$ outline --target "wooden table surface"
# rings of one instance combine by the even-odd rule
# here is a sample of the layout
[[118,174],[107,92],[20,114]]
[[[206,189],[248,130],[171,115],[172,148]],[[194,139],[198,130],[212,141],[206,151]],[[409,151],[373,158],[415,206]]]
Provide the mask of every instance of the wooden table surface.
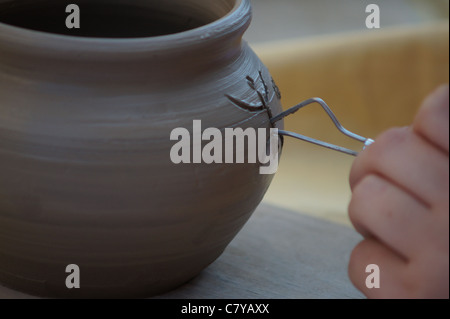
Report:
[[[297,213],[266,204],[262,204],[221,257],[190,282],[176,290],[158,297],[163,298],[197,299],[201,298],[228,299],[329,299],[364,298],[353,286],[347,276],[347,264],[351,251],[361,238],[352,228],[336,224]],[[0,286],[0,298],[34,298],[32,297]]]

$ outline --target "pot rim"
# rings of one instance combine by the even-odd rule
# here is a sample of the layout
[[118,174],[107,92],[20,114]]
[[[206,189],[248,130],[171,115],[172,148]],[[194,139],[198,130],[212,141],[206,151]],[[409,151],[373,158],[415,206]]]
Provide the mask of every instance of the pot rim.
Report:
[[216,20],[200,27],[185,31],[161,36],[129,38],[112,38],[90,37],[73,36],[34,30],[11,25],[0,22],[0,44],[25,49],[39,49],[56,54],[69,51],[80,51],[92,53],[99,53],[103,54],[125,52],[142,52],[167,51],[200,44],[207,44],[232,37],[242,37],[250,23],[252,16],[250,0],[235,0],[235,5],[227,14]]

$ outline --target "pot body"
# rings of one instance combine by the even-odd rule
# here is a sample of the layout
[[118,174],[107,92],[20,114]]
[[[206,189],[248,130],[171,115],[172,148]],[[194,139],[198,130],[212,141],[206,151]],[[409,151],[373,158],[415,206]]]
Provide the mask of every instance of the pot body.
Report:
[[[0,282],[6,285],[37,295],[69,297],[123,297],[156,295],[172,289],[191,279],[218,257],[246,222],[262,199],[273,176],[259,174],[260,164],[173,164],[169,156],[174,142],[170,140],[171,130],[181,127],[191,131],[193,120],[202,120],[202,128],[251,127],[270,128],[268,111],[276,114],[281,111],[278,92],[266,68],[241,38],[250,21],[249,1],[227,1],[235,3],[231,10],[216,22],[188,31],[161,37],[132,39],[90,39],[37,32],[0,24]],[[80,271],[80,289],[68,289],[66,281],[71,274],[66,266],[76,264]],[[244,106],[264,103],[268,110],[255,111]]]

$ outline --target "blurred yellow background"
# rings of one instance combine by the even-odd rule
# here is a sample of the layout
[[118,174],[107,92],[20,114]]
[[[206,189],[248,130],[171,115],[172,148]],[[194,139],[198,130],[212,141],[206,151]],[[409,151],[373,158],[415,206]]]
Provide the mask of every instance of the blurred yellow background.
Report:
[[[338,27],[333,27],[333,23],[338,23],[337,16],[329,26],[330,31],[292,37],[266,37],[267,41],[257,41],[258,37],[250,32],[248,41],[272,73],[283,95],[282,103],[285,109],[311,97],[320,97],[324,99],[347,129],[363,136],[372,138],[391,126],[402,126],[410,124],[422,100],[438,85],[449,81],[449,37],[448,2],[437,1],[409,1],[408,10],[396,12],[405,14],[404,23],[395,23],[377,30],[368,30],[365,26],[366,12],[362,10],[362,28],[337,32]],[[351,194],[348,184],[348,176],[354,157],[322,148],[300,141],[286,138],[279,170],[265,198],[267,202],[297,211],[348,225],[347,207]],[[334,126],[319,105],[311,105],[288,118],[285,129],[340,145],[360,150],[362,145],[342,135]],[[308,2],[309,11],[316,7],[323,13],[328,1],[292,1],[299,5]],[[388,1],[380,1],[381,14],[389,9]],[[279,29],[283,21],[269,21]],[[344,0],[341,6],[349,5],[354,0]],[[447,5],[447,16],[439,9]],[[261,5],[266,0],[253,0]],[[287,21],[285,27],[289,30],[291,22]],[[348,28],[350,21],[345,21],[344,28]],[[255,10],[255,20],[261,7]],[[309,29],[317,31],[311,23]],[[321,20],[327,21],[326,13]],[[333,1],[335,6],[342,1]],[[296,15],[291,6],[291,15]],[[281,6],[284,0],[276,2]],[[311,2],[322,5],[312,6]],[[399,10],[399,2],[394,7]]]

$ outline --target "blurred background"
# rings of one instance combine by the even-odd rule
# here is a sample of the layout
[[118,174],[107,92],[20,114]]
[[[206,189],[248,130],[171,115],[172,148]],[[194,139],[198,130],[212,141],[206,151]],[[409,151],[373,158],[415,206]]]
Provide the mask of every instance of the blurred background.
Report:
[[[321,97],[326,101],[346,128],[360,135],[373,138],[390,127],[409,125],[424,98],[439,85],[449,81],[449,0],[251,0],[254,14],[253,21],[245,37],[255,51],[270,70],[283,95],[282,102],[284,110],[312,97]],[[287,138],[284,146],[279,169],[265,198],[265,202],[350,226],[347,214],[347,207],[351,197],[348,181],[349,172],[354,159],[353,157]],[[361,144],[353,142],[339,133],[318,105],[311,105],[285,120],[286,129],[357,150],[361,150]],[[367,29],[366,24],[366,6],[373,3],[380,7],[381,29]]]
[[378,4],[381,12],[381,28],[405,25],[414,25],[449,19],[449,0],[251,0],[254,14],[252,24],[246,35],[246,40],[252,44],[270,41],[301,37],[312,37],[321,35],[355,31],[365,31],[370,32],[365,25],[366,16],[365,11],[368,4]]

